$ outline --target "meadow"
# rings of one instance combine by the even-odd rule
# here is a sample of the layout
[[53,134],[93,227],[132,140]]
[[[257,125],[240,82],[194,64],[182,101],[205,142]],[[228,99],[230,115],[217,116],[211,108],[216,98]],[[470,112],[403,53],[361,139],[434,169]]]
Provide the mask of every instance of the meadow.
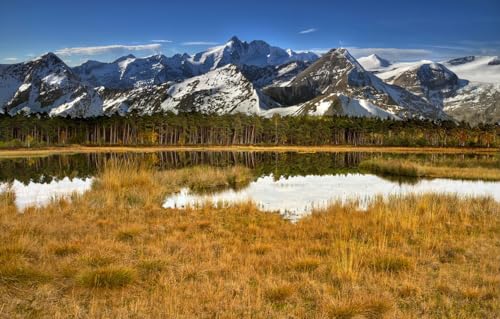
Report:
[[45,207],[29,208],[20,214],[15,205],[15,195],[11,192],[0,194],[0,318],[349,318],[496,318],[500,312],[500,256],[497,252],[500,248],[500,204],[489,198],[462,198],[439,195],[394,197],[387,201],[378,199],[365,211],[359,211],[355,202],[344,206],[334,205],[323,211],[317,211],[293,225],[278,214],[260,212],[251,202],[225,208],[217,208],[207,205],[199,209],[174,210],[161,208],[162,198],[184,186],[200,191],[247,185],[254,177],[252,171],[243,167],[215,168],[207,166],[161,171],[137,163],[111,161],[99,173],[91,191],[65,200],[54,201]]
[[500,180],[500,160],[497,156],[485,159],[469,159],[459,158],[449,159],[419,160],[414,158],[410,159],[390,159],[384,158],[372,159],[361,162],[359,166],[360,170],[366,172],[383,175],[387,175],[413,177],[442,178],[447,178],[467,180],[473,180],[496,181]]

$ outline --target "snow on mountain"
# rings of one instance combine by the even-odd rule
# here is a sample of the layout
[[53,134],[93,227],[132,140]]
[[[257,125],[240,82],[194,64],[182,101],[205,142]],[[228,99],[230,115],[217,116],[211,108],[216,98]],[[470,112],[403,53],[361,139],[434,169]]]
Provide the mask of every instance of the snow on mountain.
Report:
[[4,105],[10,101],[14,96],[18,90],[26,90],[30,87],[27,85],[23,85],[24,78],[21,76],[24,72],[24,65],[16,64],[12,65],[0,65],[0,113],[4,113]]
[[238,113],[253,114],[259,114],[263,108],[265,109],[273,104],[270,100],[263,96],[243,74],[237,66],[231,64],[211,71],[202,75],[188,79],[180,83],[174,84],[168,89],[168,96],[161,105],[162,111],[171,111],[175,113],[184,112],[194,112],[222,114]]
[[441,64],[428,61],[421,61],[419,62],[396,65],[394,69],[385,72],[380,70],[376,75],[388,83],[402,87],[419,96],[422,97],[437,108],[443,108],[444,99],[453,96],[459,87],[459,80],[457,75]]
[[189,57],[188,55],[178,55],[169,58],[163,55],[156,55],[144,58],[137,58],[132,55],[122,57],[111,63],[106,63],[94,61],[89,61],[73,69],[80,77],[84,81],[88,84],[95,87],[102,86],[113,89],[128,89],[161,84],[170,81],[178,81],[193,76],[191,69],[185,62]]
[[452,71],[458,75],[461,79],[465,79],[473,82],[486,83],[500,84],[500,66],[499,57],[491,56],[469,56],[463,58],[455,59],[445,62],[444,65],[448,67]]
[[260,40],[255,40],[250,42],[242,41],[236,37],[232,37],[228,42],[223,45],[211,48],[206,51],[194,55],[189,61],[195,73],[202,74],[228,64],[257,66],[262,67],[272,65],[279,65],[293,61],[313,61],[319,58],[315,53],[309,52],[298,53],[291,50],[286,50],[272,46],[265,42]]
[[122,90],[110,89],[103,87],[98,88],[98,92],[103,101],[103,112],[108,115],[116,114],[123,115],[131,112],[135,112],[142,115],[148,114],[149,115],[157,112],[161,112],[161,104],[167,97],[167,93],[169,85],[167,82],[163,84],[136,88],[129,90]]
[[358,59],[358,62],[362,65],[365,70],[372,71],[381,69],[389,67],[392,64],[387,60],[382,58],[375,54],[366,57],[362,57]]
[[[441,110],[433,106],[423,99],[411,93],[400,87],[387,84],[370,72],[366,71],[356,59],[345,49],[333,49],[322,57],[294,79],[289,85],[281,87],[268,87],[262,91],[284,106],[290,106],[296,109],[291,113],[316,115],[321,114],[331,115],[374,116],[386,118],[391,117],[405,118],[410,117],[441,118],[448,118]],[[267,113],[280,112],[279,110],[274,110]],[[286,114],[289,110],[281,110]]]
[[495,57],[488,57],[468,56],[447,61],[441,64],[430,61],[423,61],[394,64],[386,68],[377,70],[376,75],[388,83],[402,87],[424,98],[435,106],[440,108],[454,119],[467,121],[472,124],[484,123],[495,123],[500,121],[500,107],[499,103],[500,91],[500,66],[495,63]]
[[47,113],[53,115],[80,117],[128,113],[149,114],[168,111],[224,114],[233,113],[258,114],[263,116],[282,115],[344,115],[399,119],[408,118],[448,119],[452,117],[475,124],[482,122],[495,123],[500,121],[500,60],[495,57],[467,57],[451,60],[442,64],[425,61],[392,64],[375,55],[357,60],[345,49],[335,49],[319,58],[314,54],[296,52],[273,47],[262,41],[243,42],[234,37],[224,45],[207,50],[192,57],[186,54],[167,57],[161,55],[139,58],[129,55],[110,63],[90,61],[76,68],[70,68],[56,56],[50,53],[29,62],[9,65],[0,65],[0,113]]
[[240,66],[241,71],[256,87],[261,88],[269,86],[285,86],[291,82],[295,77],[307,68],[311,64],[308,62],[294,61],[276,66],[264,66],[264,67],[244,65]]
[[500,84],[495,84],[474,82],[471,82],[457,90],[456,94],[444,100],[444,111],[455,119],[473,124],[486,123],[500,123]]
[[225,45],[215,47],[191,56],[186,54],[169,57],[162,55],[157,55],[145,58],[137,58],[133,55],[125,56],[113,62],[108,63],[89,61],[73,69],[87,84],[95,87],[102,86],[113,89],[129,89],[160,84],[171,81],[181,81],[191,77],[200,75],[229,64],[264,67],[281,65],[295,61],[305,62],[317,60],[318,56],[311,52],[304,52],[298,53],[291,50],[286,50],[272,46],[263,41],[244,42],[233,36]]
[[27,113],[45,113],[64,116],[81,117],[94,116],[102,113],[101,102],[100,98],[93,88],[83,85],[78,77],[65,63],[52,53],[49,53],[29,62],[0,67],[0,107],[3,113],[15,114],[20,112]]

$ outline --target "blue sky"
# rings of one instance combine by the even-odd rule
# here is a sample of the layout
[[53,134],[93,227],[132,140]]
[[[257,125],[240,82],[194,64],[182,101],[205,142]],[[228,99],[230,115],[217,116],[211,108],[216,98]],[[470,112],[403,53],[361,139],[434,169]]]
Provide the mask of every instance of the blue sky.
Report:
[[409,1],[405,0],[341,1],[290,0],[286,1],[261,0],[245,1],[154,1],[150,0],[134,1],[114,1],[2,0],[0,4],[0,63],[11,63],[20,62],[49,51],[56,52],[69,64],[76,65],[89,59],[109,61],[126,54],[145,56],[158,53],[169,55],[185,52],[190,53],[202,51],[209,47],[226,42],[231,36],[236,35],[243,40],[263,39],[273,45],[296,50],[313,50],[322,51],[339,46],[348,47],[357,57],[375,53],[392,60],[432,59],[437,60],[471,54],[500,55],[500,0],[494,0],[431,0]]

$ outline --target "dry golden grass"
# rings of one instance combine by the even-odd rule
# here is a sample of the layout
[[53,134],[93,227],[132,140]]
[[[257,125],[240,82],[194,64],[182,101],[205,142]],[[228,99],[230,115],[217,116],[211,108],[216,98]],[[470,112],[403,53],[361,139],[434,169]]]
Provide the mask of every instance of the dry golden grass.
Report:
[[[477,159],[477,166],[473,166],[471,161],[465,161],[466,166],[459,163],[446,162],[450,165],[442,165],[442,163],[420,163],[417,161],[412,161],[405,159],[372,159],[361,162],[359,166],[361,170],[371,172],[376,174],[415,177],[446,178],[475,180],[500,181],[500,167],[496,167],[488,165],[492,167],[481,167],[481,162]],[[499,163],[497,161],[485,164]]]
[[[195,210],[165,210],[160,207],[164,195],[176,190],[184,183],[212,187],[231,184],[234,179],[246,181],[252,173],[241,168],[219,170],[210,168],[155,172],[145,167],[112,163],[100,174],[100,179],[88,193],[74,198],[72,203],[60,201],[43,208],[29,209],[23,214],[17,213],[11,194],[0,195],[0,318],[333,318],[496,318],[500,312],[500,205],[490,199],[469,199],[432,195],[378,200],[365,212],[356,211],[355,205],[335,206],[292,224],[275,214],[259,212],[251,203],[220,209],[205,207]],[[204,177],[204,173],[219,178],[218,183]]]
[[451,154],[493,154],[498,153],[499,149],[495,148],[441,147],[403,147],[381,146],[334,146],[330,145],[320,146],[295,146],[291,145],[287,146],[148,146],[92,146],[70,145],[63,147],[27,148],[13,149],[0,149],[0,158],[6,158],[44,156],[59,154],[103,153],[107,153],[111,152],[118,153],[146,153],[168,151],[225,151],[232,152],[236,151],[241,152],[294,152],[305,153],[328,152],[366,152],[389,153],[418,154],[430,153]]

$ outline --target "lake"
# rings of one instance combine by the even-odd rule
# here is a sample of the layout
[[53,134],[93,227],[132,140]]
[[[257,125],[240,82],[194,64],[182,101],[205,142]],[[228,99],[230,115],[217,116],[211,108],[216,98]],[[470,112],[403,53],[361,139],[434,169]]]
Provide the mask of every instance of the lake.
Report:
[[218,205],[228,205],[239,202],[253,201],[262,211],[278,212],[288,219],[297,220],[307,215],[315,208],[323,208],[334,202],[346,202],[357,200],[361,210],[365,208],[374,198],[398,195],[432,193],[455,194],[462,196],[491,196],[500,202],[500,183],[496,182],[450,180],[446,179],[421,179],[378,176],[359,172],[358,165],[363,160],[373,158],[407,158],[424,159],[432,162],[445,159],[485,159],[493,155],[453,154],[398,154],[353,152],[325,153],[235,152],[171,152],[151,153],[112,153],[61,155],[42,157],[0,159],[0,192],[9,189],[15,193],[17,207],[21,210],[31,206],[42,206],[57,198],[68,198],[73,194],[81,194],[91,188],[93,180],[109,159],[137,160],[145,162],[159,170],[172,169],[201,165],[221,167],[236,165],[242,165],[250,168],[254,173],[255,179],[249,184],[238,190],[229,189],[207,194],[197,194],[183,188],[179,193],[168,196],[162,204],[166,209],[200,205],[207,202]]

